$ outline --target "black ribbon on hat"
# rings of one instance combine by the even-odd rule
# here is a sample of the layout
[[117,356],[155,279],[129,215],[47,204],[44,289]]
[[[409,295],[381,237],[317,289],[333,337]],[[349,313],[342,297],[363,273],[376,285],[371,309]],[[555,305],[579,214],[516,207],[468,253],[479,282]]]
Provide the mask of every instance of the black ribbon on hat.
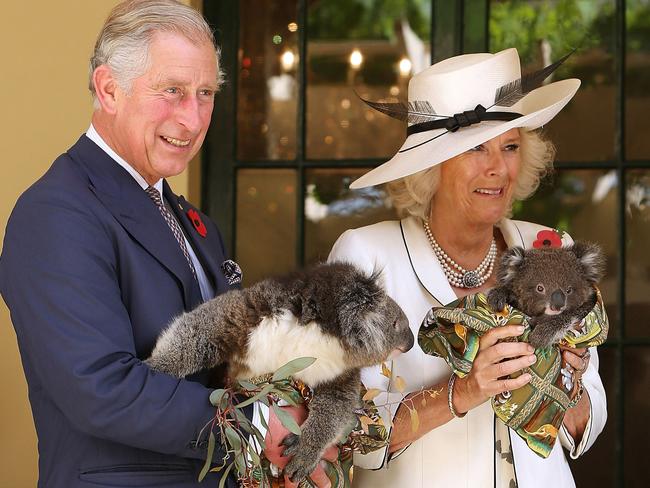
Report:
[[455,114],[453,116],[431,121],[413,124],[407,128],[407,135],[411,135],[436,129],[445,129],[450,132],[454,132],[463,127],[467,127],[485,121],[510,121],[523,116],[522,114],[514,112],[488,112],[486,108],[479,104],[474,109]]

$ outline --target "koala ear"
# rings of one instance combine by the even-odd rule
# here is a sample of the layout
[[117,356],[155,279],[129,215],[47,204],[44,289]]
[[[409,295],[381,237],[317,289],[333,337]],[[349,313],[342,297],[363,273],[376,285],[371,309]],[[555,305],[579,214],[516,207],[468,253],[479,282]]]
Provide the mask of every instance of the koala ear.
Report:
[[511,282],[515,276],[518,269],[525,260],[525,252],[523,248],[519,247],[514,247],[505,251],[502,256],[497,277],[500,284],[505,285]]
[[576,256],[583,270],[583,276],[588,282],[594,284],[598,283],[603,276],[605,265],[605,260],[602,249],[598,244],[586,242],[577,241],[569,248]]

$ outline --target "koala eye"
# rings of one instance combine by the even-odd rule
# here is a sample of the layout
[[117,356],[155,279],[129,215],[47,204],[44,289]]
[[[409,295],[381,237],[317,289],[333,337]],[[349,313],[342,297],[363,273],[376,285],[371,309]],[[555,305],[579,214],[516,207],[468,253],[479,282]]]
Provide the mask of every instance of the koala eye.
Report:
[[536,288],[537,292],[542,293],[544,293],[545,289],[545,288],[542,284],[538,284]]
[[572,293],[573,291],[573,289],[570,285],[566,290],[566,294],[568,295]]

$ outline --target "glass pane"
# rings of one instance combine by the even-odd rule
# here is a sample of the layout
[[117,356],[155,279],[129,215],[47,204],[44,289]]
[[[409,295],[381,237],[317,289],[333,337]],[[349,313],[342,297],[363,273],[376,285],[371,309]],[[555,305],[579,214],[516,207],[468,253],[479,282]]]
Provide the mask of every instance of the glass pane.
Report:
[[236,253],[237,259],[243,270],[243,284],[247,286],[269,276],[281,274],[295,269],[296,265],[295,243],[296,239],[296,172],[292,170],[243,169],[237,172],[236,243]]
[[626,16],[627,35],[626,40],[625,102],[626,122],[625,128],[626,138],[626,159],[650,159],[650,140],[647,136],[650,129],[650,123],[647,115],[650,111],[650,93],[648,89],[650,85],[650,0],[627,0],[625,4],[627,9]]
[[641,488],[648,485],[647,471],[648,465],[648,458],[647,445],[650,432],[647,421],[650,410],[650,363],[650,347],[628,347],[624,349],[625,396],[624,401],[625,406],[624,415],[624,430],[625,434],[623,446],[624,452],[624,487],[629,488]]
[[237,153],[240,160],[278,159],[289,160],[296,158],[296,143],[298,48],[297,2],[293,0],[241,0],[240,4],[240,48],[239,55],[237,127]]
[[338,237],[347,229],[360,227],[384,220],[397,218],[387,199],[384,189],[374,187],[357,190],[349,190],[349,184],[368,170],[366,169],[315,169],[306,172],[305,211],[305,261],[309,263],[325,260]]
[[615,171],[601,170],[558,170],[554,177],[544,180],[536,194],[527,201],[515,203],[513,210],[515,219],[530,221],[568,232],[574,240],[585,240],[599,243],[603,248],[607,261],[606,275],[599,285],[606,305],[610,324],[609,338],[616,337],[618,328],[617,321],[618,312],[617,307],[618,274],[617,193],[618,183]]
[[650,171],[646,170],[627,171],[626,182],[626,200],[627,204],[626,219],[626,304],[626,336],[650,338],[650,254],[648,250],[650,243]]
[[381,114],[366,106],[354,92],[365,99],[391,101],[406,100],[408,81],[412,75],[430,64],[430,0],[395,0],[388,2],[381,0],[330,0],[311,4],[308,11],[308,64],[306,108],[307,128],[306,146],[308,159],[385,158],[393,155],[405,139],[405,124]]
[[575,48],[580,47],[554,75],[554,79],[577,78],[582,80],[581,88],[566,108],[547,125],[549,134],[558,147],[558,161],[581,161],[610,160],[614,158],[615,126],[615,99],[616,95],[614,53],[615,29],[615,0],[553,0],[530,2],[515,0],[490,0],[490,51],[496,52],[509,47],[516,47],[520,55],[524,74],[550,64]]
[[617,410],[616,391],[617,387],[616,382],[616,350],[612,347],[599,347],[598,352],[600,362],[599,371],[606,393],[607,400],[608,420],[603,431],[588,452],[576,460],[572,460],[567,455],[575,481],[577,487],[610,487],[615,486],[614,482],[616,470],[616,456],[615,449],[617,436],[616,423]]

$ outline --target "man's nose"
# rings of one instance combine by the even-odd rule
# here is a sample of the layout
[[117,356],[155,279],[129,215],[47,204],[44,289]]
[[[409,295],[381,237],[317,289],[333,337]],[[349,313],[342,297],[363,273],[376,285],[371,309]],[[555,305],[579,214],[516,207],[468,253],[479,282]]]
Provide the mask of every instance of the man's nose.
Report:
[[200,106],[197,97],[193,96],[187,96],[182,99],[177,108],[177,121],[188,129],[188,130],[194,134],[198,132],[201,128],[201,123]]

